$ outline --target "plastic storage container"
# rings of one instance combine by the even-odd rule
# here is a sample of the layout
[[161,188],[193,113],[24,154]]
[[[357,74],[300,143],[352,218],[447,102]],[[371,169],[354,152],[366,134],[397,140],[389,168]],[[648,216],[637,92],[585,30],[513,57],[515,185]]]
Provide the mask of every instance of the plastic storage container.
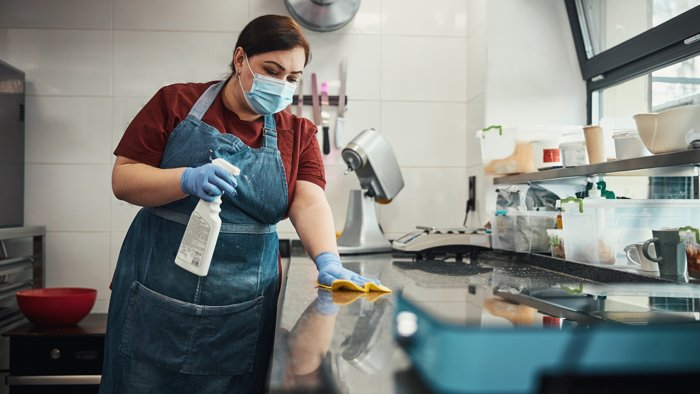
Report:
[[693,278],[700,279],[700,231],[698,228],[691,226],[685,226],[680,229],[680,237],[686,241],[686,258],[688,275]]
[[564,229],[546,229],[549,244],[551,251],[551,256],[559,258],[566,258],[564,235],[563,237]]
[[539,140],[554,140],[558,143],[562,134],[580,130],[580,126],[560,125],[531,125],[523,126],[493,125],[477,131],[476,135],[480,143],[482,160],[485,174],[490,175],[505,175],[532,172],[536,170],[534,159],[532,142]]
[[559,148],[561,152],[561,158],[563,167],[572,167],[586,165],[588,164],[588,159],[585,140],[578,141],[566,142],[559,145]]
[[620,160],[652,155],[650,154],[652,153],[647,150],[639,136],[639,133],[635,130],[621,130],[613,133],[613,137],[615,145],[616,158]]
[[626,265],[625,246],[651,238],[652,234],[651,230],[666,227],[681,227],[689,224],[700,223],[700,200],[648,200],[562,199],[564,236],[566,243],[566,259],[597,264],[613,264]]
[[492,217],[492,248],[495,249],[514,251],[515,249],[515,216],[509,212],[499,211]]
[[533,149],[533,155],[535,168],[538,170],[542,170],[554,168],[558,168],[562,166],[561,159],[561,155],[559,149],[559,140],[539,140],[532,143]]
[[551,229],[555,227],[557,211],[527,211],[525,212],[517,212],[514,216],[516,226],[514,238],[515,248],[515,252],[549,252],[549,244],[547,236],[547,229]]

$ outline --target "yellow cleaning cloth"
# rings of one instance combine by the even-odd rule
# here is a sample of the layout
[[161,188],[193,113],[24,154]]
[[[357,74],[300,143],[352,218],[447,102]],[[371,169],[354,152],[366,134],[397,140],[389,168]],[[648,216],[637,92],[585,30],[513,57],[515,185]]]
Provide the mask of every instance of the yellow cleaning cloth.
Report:
[[323,285],[317,282],[318,287],[326,289],[333,291],[340,290],[348,290],[366,293],[373,292],[378,292],[391,293],[392,290],[385,286],[370,282],[365,283],[362,287],[349,280],[344,280],[340,279],[334,281],[331,286]]

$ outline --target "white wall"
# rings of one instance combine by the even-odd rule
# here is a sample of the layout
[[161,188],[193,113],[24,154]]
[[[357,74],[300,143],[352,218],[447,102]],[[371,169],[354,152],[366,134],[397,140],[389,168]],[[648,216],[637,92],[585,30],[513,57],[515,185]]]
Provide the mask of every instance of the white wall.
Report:
[[[0,2],[0,59],[27,72],[27,106],[26,223],[47,225],[47,286],[95,286],[99,291],[96,311],[105,311],[109,295],[108,286],[123,237],[138,208],[113,198],[110,183],[112,152],[132,117],[160,86],[174,82],[214,80],[227,74],[230,54],[239,31],[251,18],[268,13],[288,14],[282,0],[63,0],[4,0]],[[425,3],[396,0],[365,0],[352,23],[338,32],[321,34],[308,32],[314,58],[305,73],[317,72],[319,79],[329,81],[331,95],[338,93],[338,64],[342,57],[349,60],[347,129],[353,134],[373,126],[390,140],[402,168],[406,186],[391,205],[379,207],[380,222],[391,238],[422,224],[452,226],[461,223],[466,192],[465,179],[466,77],[467,4],[462,0],[433,0],[428,11]],[[327,168],[327,192],[336,220],[336,229],[342,229],[349,190],[359,185],[354,175],[342,176],[343,166],[337,156],[330,158]],[[286,221],[280,225],[281,237],[296,237],[292,227]],[[310,95],[308,81],[303,88]]]

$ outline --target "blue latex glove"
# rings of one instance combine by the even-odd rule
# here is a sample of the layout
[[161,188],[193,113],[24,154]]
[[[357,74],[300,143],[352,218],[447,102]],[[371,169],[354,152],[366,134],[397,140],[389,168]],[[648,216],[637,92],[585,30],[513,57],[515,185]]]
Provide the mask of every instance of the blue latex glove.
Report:
[[367,282],[382,283],[378,280],[371,280],[360,275],[343,267],[339,256],[331,252],[325,252],[316,256],[314,260],[319,272],[317,279],[320,285],[331,286],[334,281],[340,279],[349,280],[362,287]]
[[236,178],[223,168],[210,163],[197,167],[190,167],[185,170],[181,178],[181,190],[185,193],[199,198],[212,203],[217,196],[221,196],[224,192],[235,195],[235,189],[238,183]]

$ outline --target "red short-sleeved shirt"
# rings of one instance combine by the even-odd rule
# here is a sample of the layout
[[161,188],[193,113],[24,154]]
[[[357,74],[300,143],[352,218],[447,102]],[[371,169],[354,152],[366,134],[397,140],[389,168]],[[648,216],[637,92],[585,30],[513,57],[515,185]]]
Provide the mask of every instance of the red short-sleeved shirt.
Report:
[[[114,154],[157,167],[160,165],[165,146],[170,133],[185,118],[196,101],[208,87],[218,81],[203,83],[174,84],[161,88],[134,118],[126,130]],[[278,145],[287,177],[289,196],[289,202],[293,200],[296,181],[301,180],[312,182],[325,189],[325,175],[323,162],[316,136],[317,127],[307,119],[298,117],[288,112],[283,111],[274,115],[278,134]],[[238,137],[247,145],[254,148],[260,147],[262,140],[263,121],[243,121],[236,114],[225,107],[220,93],[203,117],[203,121],[224,133],[230,133]]]

